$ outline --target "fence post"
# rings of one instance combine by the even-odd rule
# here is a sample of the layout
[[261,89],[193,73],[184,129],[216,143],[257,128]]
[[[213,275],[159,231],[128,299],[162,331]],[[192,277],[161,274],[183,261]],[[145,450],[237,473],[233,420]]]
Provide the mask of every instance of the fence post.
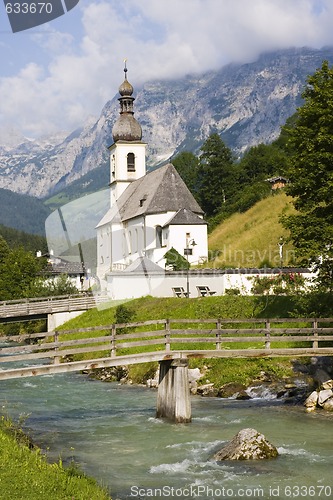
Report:
[[166,352],[170,352],[171,348],[170,343],[170,328],[171,330],[170,323],[170,319],[166,319],[165,326],[165,350]]
[[111,348],[110,357],[116,357],[116,328],[115,324],[112,324],[111,331]]
[[[59,336],[59,332],[55,330],[54,333],[54,343],[57,344],[58,344]],[[60,356],[54,356],[54,364],[56,365],[60,364]],[[58,348],[56,345],[54,349],[56,353],[57,351],[58,353]]]
[[221,319],[219,318],[216,323],[217,332],[216,333],[216,350],[221,350]]
[[270,339],[270,322],[271,321],[267,320],[265,322],[265,327],[267,331],[266,331],[265,335],[266,339],[265,344],[265,349],[269,349],[271,348]]
[[318,325],[318,321],[316,318],[312,323],[313,333],[314,341],[313,339],[312,348],[314,349],[318,349],[318,340],[315,338],[318,337],[318,329],[317,331]]

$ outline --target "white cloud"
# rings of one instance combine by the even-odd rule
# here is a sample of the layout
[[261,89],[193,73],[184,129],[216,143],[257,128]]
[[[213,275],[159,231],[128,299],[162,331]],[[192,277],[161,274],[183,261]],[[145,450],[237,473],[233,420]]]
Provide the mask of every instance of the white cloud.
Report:
[[[35,58],[32,51],[26,53],[24,65],[14,75],[0,77],[0,91],[2,98],[0,124],[15,124],[31,136],[63,129],[71,130],[82,124],[86,116],[93,114],[98,115],[105,102],[115,94],[122,78],[123,58],[128,57],[129,79],[135,86],[150,79],[178,77],[188,73],[215,69],[230,61],[253,61],[260,52],[293,46],[306,46],[319,47],[333,44],[333,6],[331,0],[131,0],[120,2],[116,0],[83,0],[76,16],[82,24],[82,36],[78,37],[79,30],[73,29],[73,33],[54,29],[52,23],[48,28],[30,36],[35,46],[42,47],[48,59]],[[24,41],[28,39],[22,36],[21,51],[25,51]]]

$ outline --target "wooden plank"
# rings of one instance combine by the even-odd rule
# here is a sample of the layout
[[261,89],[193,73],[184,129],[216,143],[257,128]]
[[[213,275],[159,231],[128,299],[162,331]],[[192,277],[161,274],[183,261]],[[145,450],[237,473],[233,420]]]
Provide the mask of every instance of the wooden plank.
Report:
[[211,337],[207,337],[185,338],[172,337],[170,338],[170,342],[171,344],[182,343],[199,343],[204,342],[216,344],[216,337],[214,336]]
[[11,369],[0,371],[0,380],[28,377],[41,375],[65,373],[79,371],[86,371],[98,368],[106,368],[114,366],[126,366],[132,364],[143,363],[171,359],[178,359],[181,357],[180,353],[175,353],[171,356],[159,351],[160,352],[145,353],[122,356],[115,358],[105,358],[86,360],[66,363],[37,366]]
[[165,336],[165,330],[154,330],[156,331],[144,332],[127,333],[123,334],[116,334],[116,341],[126,339],[136,339],[141,338],[158,337],[164,338]]
[[102,344],[102,345],[83,348],[71,349],[67,349],[56,351],[54,350],[50,351],[38,352],[28,353],[30,354],[14,355],[1,358],[1,363],[5,363],[9,362],[18,361],[49,358],[62,357],[70,355],[95,352],[109,350],[109,352],[111,348],[110,344]]
[[165,340],[166,339],[163,338],[159,339],[152,339],[148,341],[137,341],[118,343],[116,345],[117,349],[120,348],[142,347],[146,346],[157,345],[163,345],[165,344]]

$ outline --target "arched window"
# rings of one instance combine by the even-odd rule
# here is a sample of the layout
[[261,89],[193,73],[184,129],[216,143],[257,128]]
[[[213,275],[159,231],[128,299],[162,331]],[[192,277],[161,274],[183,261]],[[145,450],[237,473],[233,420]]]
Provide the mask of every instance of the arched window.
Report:
[[127,171],[130,172],[135,172],[135,157],[134,153],[128,153],[127,156]]
[[162,235],[162,228],[159,224],[157,227],[156,225],[156,248],[161,248],[163,246]]

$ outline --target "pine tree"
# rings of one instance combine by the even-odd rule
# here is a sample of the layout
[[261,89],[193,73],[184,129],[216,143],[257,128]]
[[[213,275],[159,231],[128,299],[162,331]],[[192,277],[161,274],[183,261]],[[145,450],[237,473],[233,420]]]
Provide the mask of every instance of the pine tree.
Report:
[[307,258],[310,262],[317,263],[321,273],[322,282],[332,289],[333,227],[333,199],[332,195],[333,181],[333,69],[329,67],[328,62],[324,61],[321,68],[308,78],[306,87],[302,95],[305,103],[298,110],[297,118],[294,127],[287,130],[289,134],[290,164],[288,175],[290,182],[287,192],[294,197],[294,205],[298,213],[284,219],[284,224],[290,231],[292,241],[299,255]]
[[233,160],[233,156],[231,151],[224,143],[218,134],[214,133],[206,140],[201,149],[202,153],[200,157],[200,199],[201,205],[207,216],[212,216],[217,214],[222,209],[223,205],[229,202],[237,188],[237,171]]

